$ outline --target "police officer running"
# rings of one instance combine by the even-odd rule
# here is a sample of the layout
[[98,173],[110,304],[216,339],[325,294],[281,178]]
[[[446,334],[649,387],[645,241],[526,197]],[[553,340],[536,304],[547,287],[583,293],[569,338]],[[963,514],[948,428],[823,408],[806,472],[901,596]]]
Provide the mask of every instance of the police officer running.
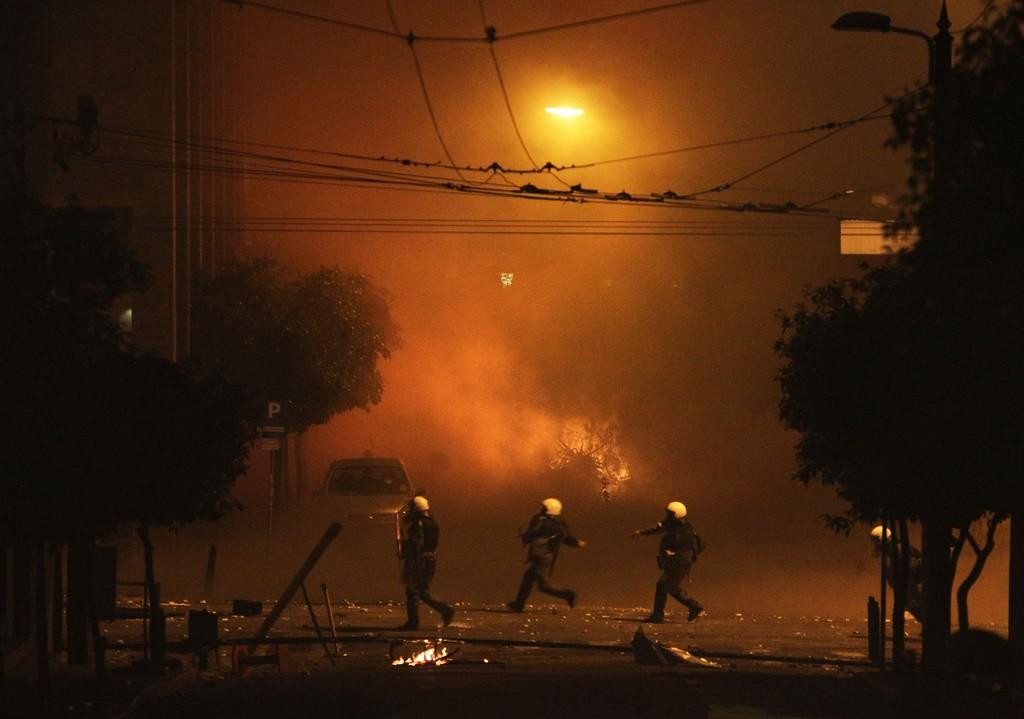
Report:
[[[908,542],[907,548],[909,571],[905,579],[906,595],[906,609],[919,623],[924,624],[924,573],[922,552]],[[886,556],[888,585],[895,590],[898,573],[900,569],[900,555],[899,546],[891,531],[886,528],[885,533],[886,540],[884,543]],[[875,525],[870,533],[873,556],[881,557],[883,549],[883,525]]]
[[662,534],[657,561],[662,573],[657,582],[652,613],[642,621],[652,623],[663,623],[666,602],[669,595],[689,609],[687,621],[694,621],[704,613],[704,608],[697,600],[687,595],[682,585],[698,555],[703,550],[703,543],[695,533],[691,524],[686,520],[687,510],[683,502],[673,501],[666,506],[666,517],[652,528],[634,531],[633,539],[643,536]]
[[415,496],[407,506],[407,521],[405,535],[400,544],[400,557],[403,562],[403,581],[406,589],[407,621],[397,629],[402,630],[415,630],[419,628],[419,617],[418,604],[420,599],[440,614],[445,627],[451,622],[455,612],[453,607],[435,598],[430,592],[430,585],[436,570],[436,553],[439,535],[438,525],[429,513],[429,502],[424,496]]
[[563,543],[573,548],[582,548],[586,546],[586,542],[573,536],[567,524],[561,516],[562,504],[558,499],[550,498],[544,500],[540,511],[531,518],[528,529],[519,535],[523,543],[528,547],[527,562],[528,566],[523,576],[516,598],[506,605],[513,612],[522,612],[534,585],[542,592],[565,600],[572,609],[576,603],[576,594],[573,590],[556,588],[549,584],[547,579],[552,572],[560,547]]

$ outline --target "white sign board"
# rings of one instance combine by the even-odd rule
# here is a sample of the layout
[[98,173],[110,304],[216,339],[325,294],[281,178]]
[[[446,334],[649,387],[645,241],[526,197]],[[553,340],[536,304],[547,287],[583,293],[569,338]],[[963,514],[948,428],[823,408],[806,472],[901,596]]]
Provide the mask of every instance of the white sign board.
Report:
[[915,228],[908,231],[901,231],[894,235],[890,232],[895,225],[891,223],[867,220],[854,220],[842,219],[840,223],[840,250],[842,255],[884,255],[908,246],[916,242],[918,236]]

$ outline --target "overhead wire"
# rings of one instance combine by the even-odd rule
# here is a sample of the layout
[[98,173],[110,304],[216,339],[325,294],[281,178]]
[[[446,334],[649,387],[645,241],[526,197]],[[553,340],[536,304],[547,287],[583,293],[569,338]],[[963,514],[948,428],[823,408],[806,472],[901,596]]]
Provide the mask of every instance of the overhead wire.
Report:
[[[455,166],[441,162],[363,154],[313,147],[250,141],[219,137],[209,137],[185,133],[170,133],[113,125],[102,125],[104,133],[136,134],[153,138],[162,137],[182,143],[193,141],[198,138],[209,142],[323,155],[362,161],[414,167],[459,170],[466,172],[512,174],[541,174],[559,171],[587,169],[598,166],[749,143],[840,128],[845,129],[857,124],[891,117],[891,112],[844,120],[832,121],[800,128],[753,135],[731,139],[691,145],[665,150],[581,163],[528,168],[506,167],[496,161],[486,166],[459,165]],[[65,124],[77,124],[77,120],[39,115],[39,119]],[[231,148],[221,148],[226,152]]]
[[[695,197],[720,192],[731,189],[737,184],[757,175],[829,139],[858,123],[850,123],[837,127],[824,135],[818,137],[774,159],[759,166],[732,180],[707,189],[691,193],[687,193],[686,197]],[[887,99],[882,105],[864,114],[858,118],[858,122],[873,116],[902,99],[920,90],[919,86],[909,91],[900,97]]]
[[877,185],[852,189],[847,189],[835,192],[809,203],[802,204],[800,209],[808,209],[833,200],[840,199],[851,196],[855,194],[861,194],[865,192],[871,192],[885,190],[904,185],[904,182],[896,182],[882,185]]
[[995,0],[989,0],[974,19],[962,28],[956,30],[952,30],[950,34],[961,34],[972,28],[974,26],[984,17],[995,4]]
[[521,132],[512,107],[510,98],[494,47],[493,39],[496,35],[496,30],[493,26],[488,24],[483,0],[478,0],[478,5],[486,36],[493,40],[487,44],[506,109],[517,139],[521,148],[534,169],[539,172],[547,170],[554,179],[565,187],[571,187],[571,185],[558,176],[550,162],[541,167],[534,158],[527,146]]
[[[409,180],[405,181],[389,178],[378,178],[299,171],[270,170],[201,163],[191,165],[189,173],[195,175],[227,177],[241,177],[262,180],[354,187],[375,190],[422,191],[476,195],[535,201],[578,204],[619,204],[676,209],[763,213],[778,215],[829,217],[836,219],[855,217],[884,220],[889,218],[868,217],[846,213],[841,215],[822,210],[803,210],[793,202],[781,205],[747,202],[727,202],[685,198],[672,194],[631,195],[627,193],[602,193],[598,191],[581,195],[576,190],[525,190],[519,187],[501,187],[481,184],[469,185],[446,181]],[[145,158],[77,156],[67,158],[88,165],[156,171],[165,171],[171,168],[171,162]]]
[[[712,0],[681,0],[674,2],[575,21],[525,30],[495,37],[493,41],[484,36],[442,36],[420,35],[414,36],[416,40],[425,42],[458,43],[478,43],[517,39],[548,33],[578,28],[653,13],[667,11],[709,2]],[[381,28],[350,22],[327,16],[285,8],[254,0],[223,0],[221,1],[242,8],[253,7],[266,11],[285,15],[385,37],[407,40],[412,33],[405,35],[396,28],[392,31]]]
[[839,121],[833,121],[796,129],[765,133],[727,140],[692,145],[666,150],[638,154],[566,166],[558,169],[587,169],[599,166],[617,163],[628,162],[690,152],[707,149],[711,149],[801,134],[837,129],[845,129],[854,125],[875,120],[890,118],[891,114],[872,114],[852,119]]
[[[424,99],[425,104],[438,140],[449,162],[460,179],[465,180],[462,172],[458,169],[441,132],[440,128],[430,97],[425,78],[415,46],[416,36],[410,31],[406,37],[407,44],[411,54]],[[390,0],[384,0],[396,33],[400,33],[397,20]]]
[[[535,169],[539,166],[526,145],[518,126],[496,54],[494,50],[494,40],[488,43],[488,47],[497,78],[511,123],[520,146],[530,163]],[[478,0],[478,5],[487,38],[493,38],[496,33],[495,28],[488,23],[484,6],[484,0]]]

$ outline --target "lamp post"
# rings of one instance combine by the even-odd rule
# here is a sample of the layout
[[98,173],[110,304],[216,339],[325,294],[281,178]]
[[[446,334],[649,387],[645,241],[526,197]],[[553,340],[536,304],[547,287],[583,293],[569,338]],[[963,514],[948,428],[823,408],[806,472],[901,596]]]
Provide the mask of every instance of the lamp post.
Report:
[[[928,81],[933,93],[932,182],[932,198],[940,212],[949,211],[949,142],[951,117],[949,95],[952,60],[952,38],[946,4],[943,0],[937,24],[938,31],[933,37],[920,30],[893,25],[889,16],[880,13],[859,11],[844,14],[833,23],[832,28],[841,31],[893,33],[917,37],[927,43],[929,62]],[[924,630],[923,661],[927,669],[937,670],[941,666],[943,649],[950,627],[951,611],[948,593],[952,583],[952,569],[949,557],[949,538],[952,527],[945,521],[932,521],[922,516],[922,545],[924,560],[927,617]],[[898,658],[902,642],[902,617],[894,617],[894,658]],[[941,219],[933,226],[933,238],[940,247],[945,244],[945,224]],[[938,596],[927,589],[934,586],[947,587],[946,601],[932,603],[927,595]],[[884,649],[884,614],[882,620],[882,645]]]

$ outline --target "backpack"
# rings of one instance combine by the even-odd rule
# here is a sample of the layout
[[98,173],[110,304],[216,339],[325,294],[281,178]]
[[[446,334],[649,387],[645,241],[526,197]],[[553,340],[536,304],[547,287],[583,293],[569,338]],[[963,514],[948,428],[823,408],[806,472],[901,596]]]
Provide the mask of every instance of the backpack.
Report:
[[706,548],[706,544],[700,535],[694,534],[694,561],[696,561],[699,556],[704,550]]

